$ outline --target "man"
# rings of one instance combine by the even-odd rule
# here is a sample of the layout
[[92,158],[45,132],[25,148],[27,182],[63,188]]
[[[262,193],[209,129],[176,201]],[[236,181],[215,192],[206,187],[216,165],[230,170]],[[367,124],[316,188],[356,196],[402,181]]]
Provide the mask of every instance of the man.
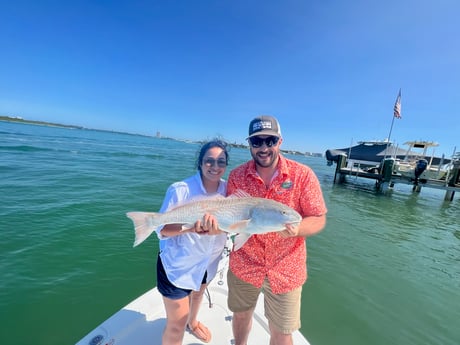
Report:
[[300,224],[287,224],[284,231],[251,236],[249,240],[238,250],[231,253],[228,280],[229,293],[228,304],[233,314],[232,326],[236,345],[246,345],[252,325],[252,317],[259,293],[263,290],[265,314],[268,320],[271,337],[269,345],[292,345],[292,333],[300,328],[300,303],[302,286],[307,278],[306,255],[306,238],[319,232],[325,227],[327,211],[318,179],[311,168],[282,156],[279,151],[282,141],[280,126],[276,118],[269,116],[258,116],[250,122],[248,140],[252,159],[230,172],[227,191],[229,195],[242,190],[254,197],[264,197],[286,204],[299,212],[303,218]]

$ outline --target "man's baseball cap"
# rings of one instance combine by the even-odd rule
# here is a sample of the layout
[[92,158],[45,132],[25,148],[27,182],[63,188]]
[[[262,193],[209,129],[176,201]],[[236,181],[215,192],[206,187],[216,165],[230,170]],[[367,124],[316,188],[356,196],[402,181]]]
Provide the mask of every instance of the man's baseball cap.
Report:
[[276,118],[271,116],[263,115],[264,116],[259,116],[255,118],[250,122],[249,129],[249,134],[248,138],[255,136],[262,135],[268,135],[272,136],[281,137],[281,131],[280,126]]

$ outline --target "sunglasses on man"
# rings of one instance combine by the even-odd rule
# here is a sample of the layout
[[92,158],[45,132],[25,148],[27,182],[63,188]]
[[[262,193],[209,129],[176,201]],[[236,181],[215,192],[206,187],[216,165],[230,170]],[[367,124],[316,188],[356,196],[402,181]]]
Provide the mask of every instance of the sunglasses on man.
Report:
[[259,136],[249,137],[249,142],[252,148],[259,148],[265,143],[266,146],[269,147],[276,146],[280,138],[276,136],[270,136],[265,138],[257,137]]

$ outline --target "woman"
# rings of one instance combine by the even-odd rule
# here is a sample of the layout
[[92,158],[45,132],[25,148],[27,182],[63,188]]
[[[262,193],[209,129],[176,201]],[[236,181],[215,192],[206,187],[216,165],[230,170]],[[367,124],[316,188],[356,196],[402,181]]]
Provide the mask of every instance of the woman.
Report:
[[[157,263],[157,281],[158,289],[162,295],[166,311],[167,320],[162,339],[162,345],[181,345],[186,328],[202,341],[208,343],[211,339],[211,334],[208,328],[197,320],[198,311],[207,285],[216,275],[219,260],[226,242],[226,234],[219,230],[216,219],[212,216],[207,214],[190,229],[182,230],[182,224],[171,224],[157,229],[157,234],[160,239],[160,251]],[[226,182],[222,178],[228,164],[228,154],[226,142],[215,139],[204,144],[200,149],[196,165],[198,170],[196,174],[182,181],[172,184],[167,191],[160,212],[164,212],[196,197],[217,194],[226,195]]]

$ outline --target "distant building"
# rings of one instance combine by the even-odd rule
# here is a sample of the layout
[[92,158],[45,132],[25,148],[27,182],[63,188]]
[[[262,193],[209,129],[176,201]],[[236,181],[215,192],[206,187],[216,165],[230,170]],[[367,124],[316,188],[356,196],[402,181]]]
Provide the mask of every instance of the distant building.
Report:
[[306,152],[305,153],[306,156],[317,157],[323,157],[323,154],[322,153]]

